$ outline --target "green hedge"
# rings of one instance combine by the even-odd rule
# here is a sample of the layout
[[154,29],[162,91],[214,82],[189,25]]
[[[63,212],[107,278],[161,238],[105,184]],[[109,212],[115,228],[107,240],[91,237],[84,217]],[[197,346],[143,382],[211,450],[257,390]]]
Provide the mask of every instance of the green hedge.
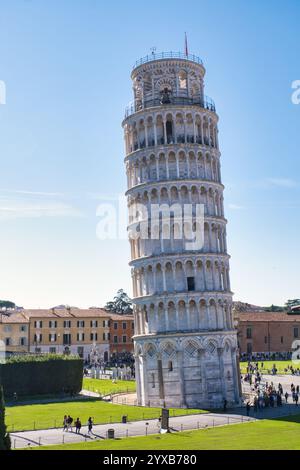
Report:
[[13,356],[4,364],[0,364],[0,382],[3,386],[5,398],[11,398],[16,392],[18,396],[50,395],[65,392],[79,393],[82,389],[83,367],[83,360],[77,357],[71,356],[47,355],[27,356]]

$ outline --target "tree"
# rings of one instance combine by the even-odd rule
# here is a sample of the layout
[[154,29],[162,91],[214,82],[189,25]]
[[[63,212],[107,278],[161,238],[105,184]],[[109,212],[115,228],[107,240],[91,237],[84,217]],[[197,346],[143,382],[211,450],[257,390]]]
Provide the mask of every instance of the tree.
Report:
[[130,299],[127,294],[122,290],[124,289],[120,289],[117,293],[113,300],[114,301],[110,301],[105,305],[105,309],[111,312],[121,314],[132,314],[133,310],[132,307],[132,303]]
[[11,302],[12,301],[0,300],[0,310],[1,308],[5,308],[10,309],[8,308],[14,309],[15,307],[15,303]]
[[285,303],[285,307],[289,310],[292,307],[300,305],[300,299],[290,299]]
[[7,432],[5,422],[5,411],[4,398],[3,389],[1,385],[0,387],[0,450],[10,450],[11,448],[11,443],[9,434]]

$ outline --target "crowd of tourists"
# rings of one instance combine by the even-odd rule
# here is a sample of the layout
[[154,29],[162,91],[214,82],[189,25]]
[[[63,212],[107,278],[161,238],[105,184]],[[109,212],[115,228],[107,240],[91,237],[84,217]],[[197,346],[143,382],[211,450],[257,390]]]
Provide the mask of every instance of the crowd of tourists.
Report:
[[[264,362],[251,362],[249,361],[247,365],[247,374],[256,374],[263,370],[267,370],[269,372],[273,375],[276,375],[278,371],[276,364],[273,364],[271,368],[266,369],[265,366]],[[298,366],[297,368],[292,366],[293,365],[287,365],[283,370],[284,373],[294,375],[300,376],[300,369]]]
[[240,360],[243,361],[251,361],[282,360],[291,360],[292,356],[292,352],[279,352],[275,353],[254,353],[256,354],[250,353],[252,354],[242,353],[240,356]]
[[[262,383],[262,374],[261,370],[264,369],[264,363],[252,363],[249,362],[247,366],[247,373],[243,376],[241,376],[242,381],[249,383],[252,392],[254,392],[254,396],[252,404],[255,412],[259,411],[265,408],[281,407],[285,402],[286,404],[291,403],[290,398],[297,407],[298,405],[300,389],[299,391],[299,385],[295,386],[292,382],[290,386],[290,394],[288,391],[284,392],[281,382],[276,387],[273,382],[268,382]],[[288,365],[287,370],[293,374],[295,374],[297,370]],[[247,413],[249,416],[250,408],[250,401],[248,401],[246,405]],[[272,371],[273,375],[276,375],[277,371],[275,364],[273,364]]]
[[[73,432],[73,427],[75,428],[75,432],[76,434],[80,434],[81,429],[82,425],[81,421],[79,417],[74,422],[73,418],[69,415],[65,415],[63,421],[63,431],[68,432]],[[94,419],[91,417],[89,417],[87,423],[88,430],[88,434],[92,434]]]

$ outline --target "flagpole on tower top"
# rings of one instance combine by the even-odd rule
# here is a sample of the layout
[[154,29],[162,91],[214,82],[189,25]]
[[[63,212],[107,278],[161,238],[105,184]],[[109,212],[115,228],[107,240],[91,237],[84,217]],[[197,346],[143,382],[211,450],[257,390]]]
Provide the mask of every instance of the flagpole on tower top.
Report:
[[185,55],[188,56],[188,45],[187,34],[185,31]]

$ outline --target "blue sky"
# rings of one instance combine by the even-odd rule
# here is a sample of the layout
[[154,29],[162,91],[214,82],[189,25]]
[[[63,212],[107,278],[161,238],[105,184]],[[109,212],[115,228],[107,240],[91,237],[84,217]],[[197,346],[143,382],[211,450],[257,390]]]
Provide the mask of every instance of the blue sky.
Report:
[[96,236],[98,196],[112,197],[125,191],[126,184],[121,123],[125,106],[131,99],[130,71],[135,60],[147,54],[154,45],[158,51],[183,50],[184,30],[188,33],[190,51],[202,57],[206,68],[206,93],[215,100],[220,120],[220,139],[226,215],[228,219],[228,248],[231,255],[231,283],[236,299],[258,304],[282,303],[288,298],[299,297],[299,229],[300,188],[299,137],[300,107],[291,103],[292,82],[300,78],[299,24],[300,4],[297,0],[231,1],[198,1],[104,2],[97,0],[0,0],[0,79],[5,82],[7,90],[6,105],[0,105],[0,147],[1,169],[0,198],[0,298],[7,298],[27,307],[48,307],[62,303],[80,306],[103,305],[121,286],[131,294],[128,241],[124,240],[99,241]]

